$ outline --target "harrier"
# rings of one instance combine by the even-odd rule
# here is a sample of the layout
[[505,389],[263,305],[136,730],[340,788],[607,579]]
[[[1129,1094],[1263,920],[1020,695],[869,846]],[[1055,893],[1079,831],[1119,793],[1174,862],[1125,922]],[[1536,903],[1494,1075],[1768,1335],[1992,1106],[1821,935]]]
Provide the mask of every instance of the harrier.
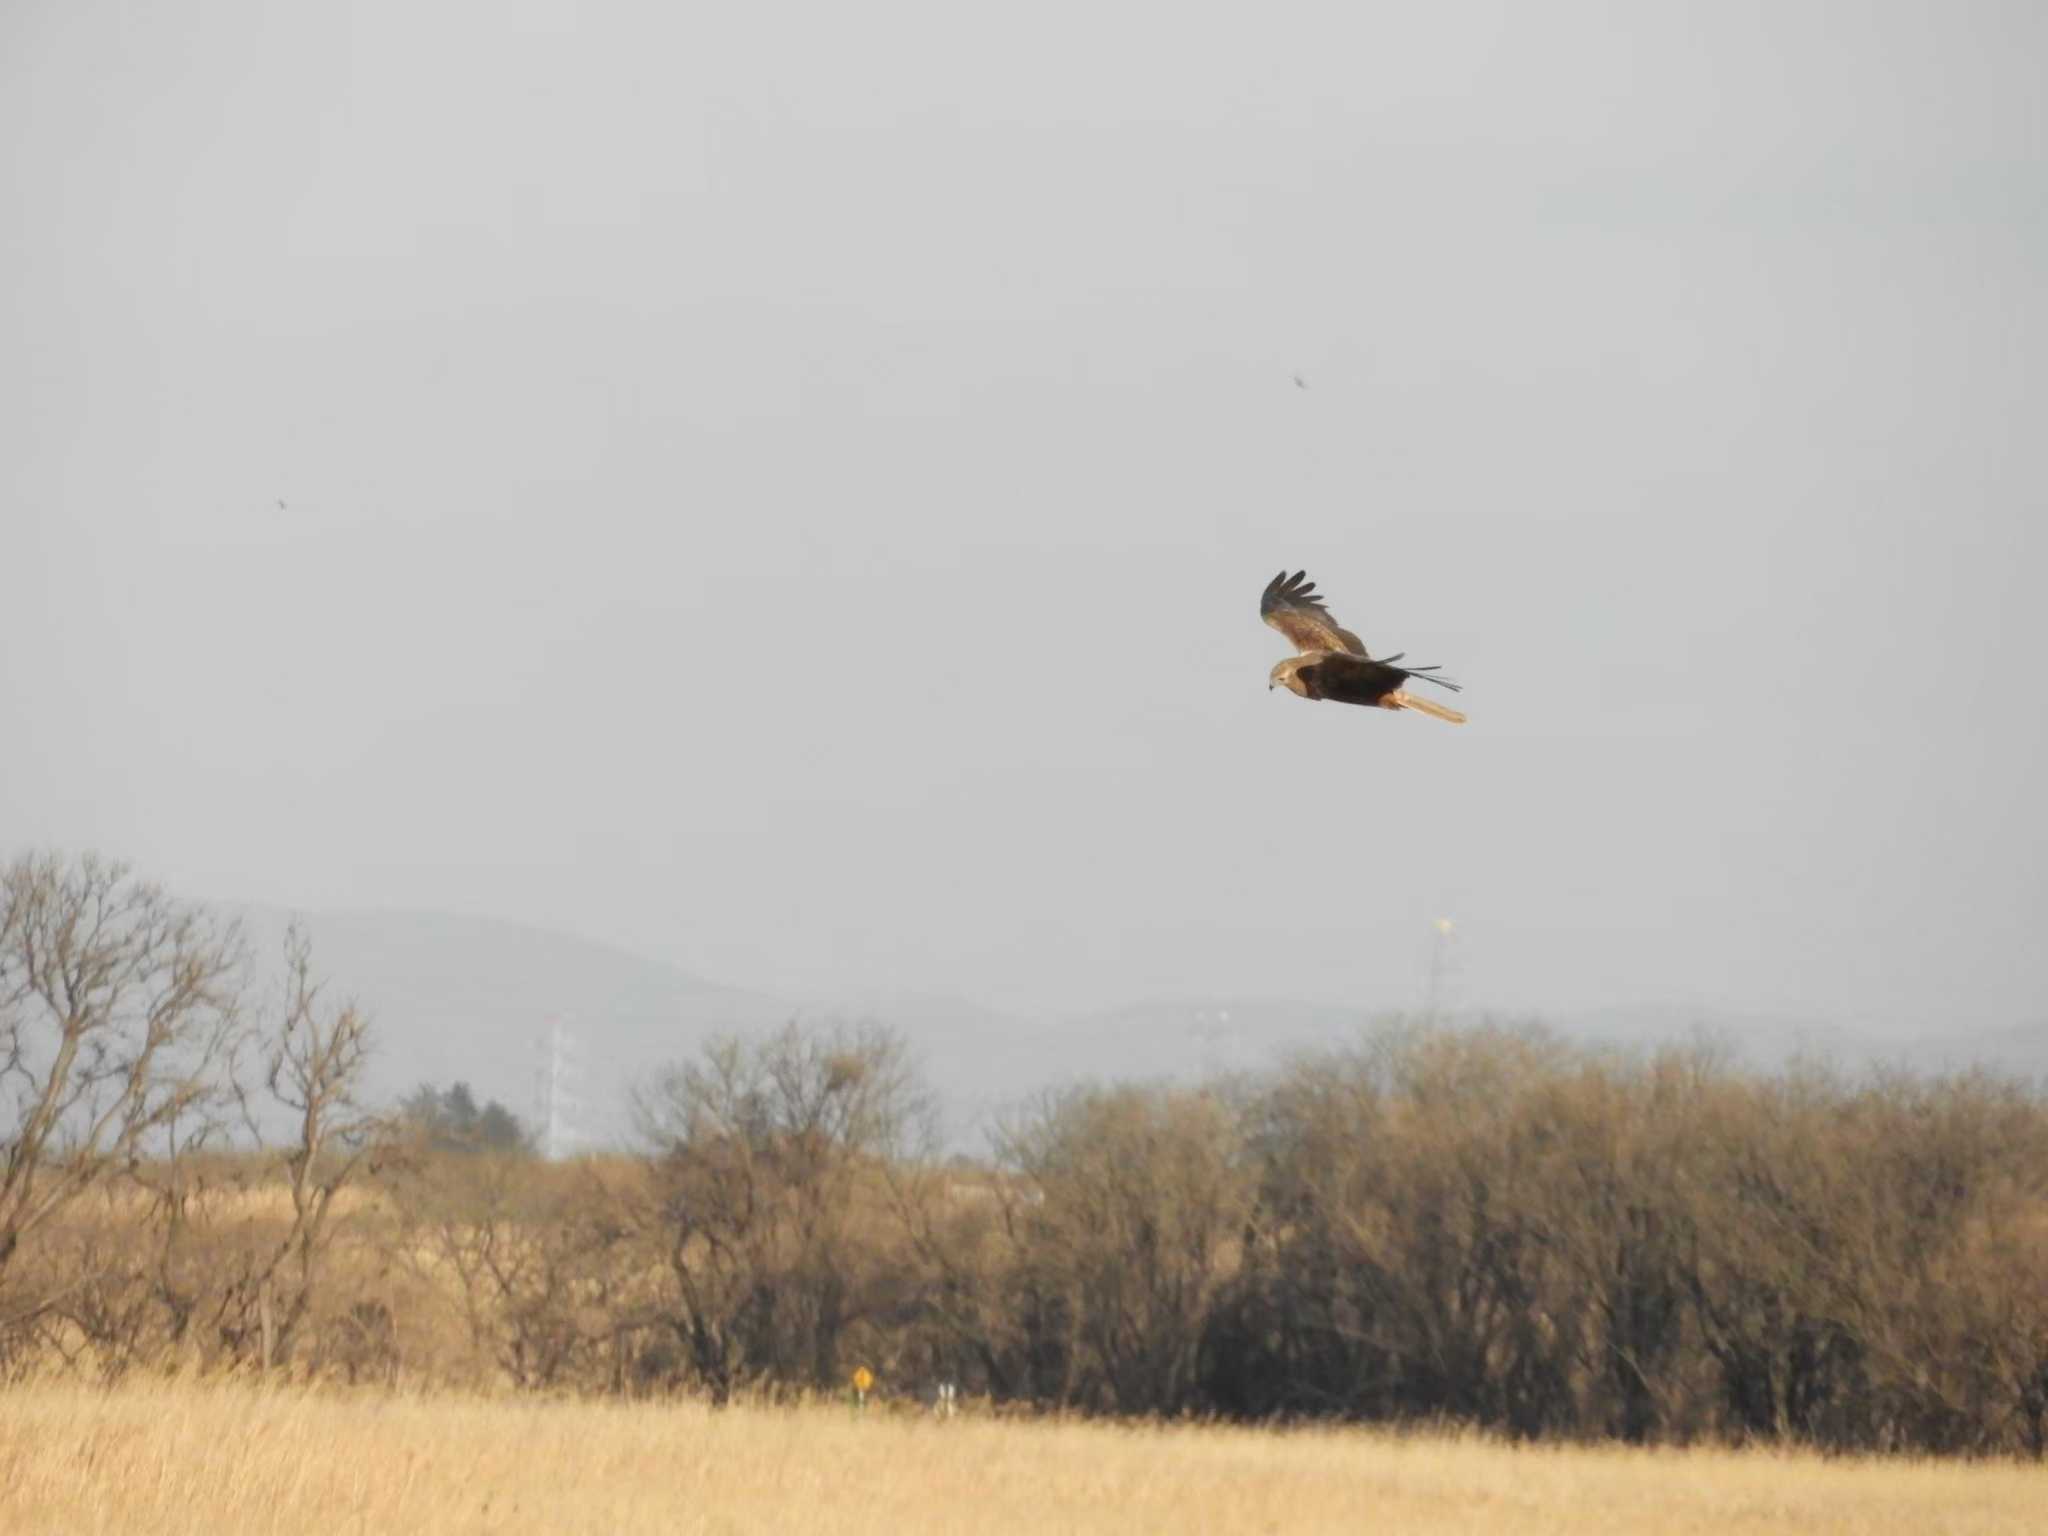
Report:
[[1269,687],[1282,686],[1305,698],[1417,711],[1453,723],[1465,723],[1467,717],[1459,711],[1403,691],[1403,682],[1414,677],[1457,692],[1460,685],[1435,675],[1437,667],[1395,666],[1405,652],[1374,660],[1356,635],[1338,625],[1302,571],[1289,576],[1283,571],[1266,586],[1260,605],[1261,618],[1288,638],[1301,654],[1280,661],[1271,669]]

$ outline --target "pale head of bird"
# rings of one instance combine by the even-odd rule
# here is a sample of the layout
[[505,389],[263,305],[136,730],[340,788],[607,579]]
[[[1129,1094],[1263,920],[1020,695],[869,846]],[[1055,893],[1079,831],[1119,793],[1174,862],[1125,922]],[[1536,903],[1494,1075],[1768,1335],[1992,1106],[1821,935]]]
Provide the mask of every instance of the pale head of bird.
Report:
[[1269,691],[1276,687],[1284,687],[1306,698],[1306,690],[1298,675],[1300,667],[1311,658],[1301,655],[1296,655],[1284,659],[1274,664],[1269,674]]

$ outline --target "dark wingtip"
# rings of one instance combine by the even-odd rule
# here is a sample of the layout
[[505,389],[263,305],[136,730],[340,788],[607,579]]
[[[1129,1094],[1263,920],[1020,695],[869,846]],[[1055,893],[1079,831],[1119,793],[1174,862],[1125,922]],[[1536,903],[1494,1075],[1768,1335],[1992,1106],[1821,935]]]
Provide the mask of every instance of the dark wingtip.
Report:
[[1316,594],[1315,583],[1307,580],[1305,570],[1297,570],[1290,575],[1284,568],[1267,586],[1262,596],[1261,611],[1266,614],[1282,604],[1297,604],[1318,608],[1322,608],[1322,599]]

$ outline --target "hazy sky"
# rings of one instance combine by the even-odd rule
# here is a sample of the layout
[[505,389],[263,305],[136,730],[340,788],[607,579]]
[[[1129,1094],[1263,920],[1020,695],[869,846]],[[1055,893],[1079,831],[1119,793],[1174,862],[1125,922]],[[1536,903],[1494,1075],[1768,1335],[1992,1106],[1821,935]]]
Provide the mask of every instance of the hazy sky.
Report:
[[[950,990],[1009,1006],[1096,1006],[1159,993],[1412,1003],[1430,920],[1459,921],[1462,1002],[1516,1009],[1679,1003],[1873,1021],[2020,1023],[2048,1012],[2044,557],[2048,557],[2048,9],[1994,4],[724,5],[113,3],[12,0],[0,12],[0,718],[0,841],[118,852],[183,893],[317,907],[431,907],[507,916],[631,944],[725,983],[798,993]],[[1308,568],[1351,628],[1465,680],[1469,727],[1298,701],[1264,684],[1285,643],[1256,620],[1258,590],[1281,566]]]

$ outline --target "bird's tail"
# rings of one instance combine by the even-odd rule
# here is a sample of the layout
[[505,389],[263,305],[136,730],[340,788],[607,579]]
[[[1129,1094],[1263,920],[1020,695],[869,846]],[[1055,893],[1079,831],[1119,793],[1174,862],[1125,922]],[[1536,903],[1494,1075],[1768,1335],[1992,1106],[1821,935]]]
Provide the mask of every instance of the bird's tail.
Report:
[[1464,713],[1431,700],[1401,691],[1397,691],[1388,695],[1383,702],[1398,708],[1414,710],[1453,724],[1467,723],[1467,717]]

